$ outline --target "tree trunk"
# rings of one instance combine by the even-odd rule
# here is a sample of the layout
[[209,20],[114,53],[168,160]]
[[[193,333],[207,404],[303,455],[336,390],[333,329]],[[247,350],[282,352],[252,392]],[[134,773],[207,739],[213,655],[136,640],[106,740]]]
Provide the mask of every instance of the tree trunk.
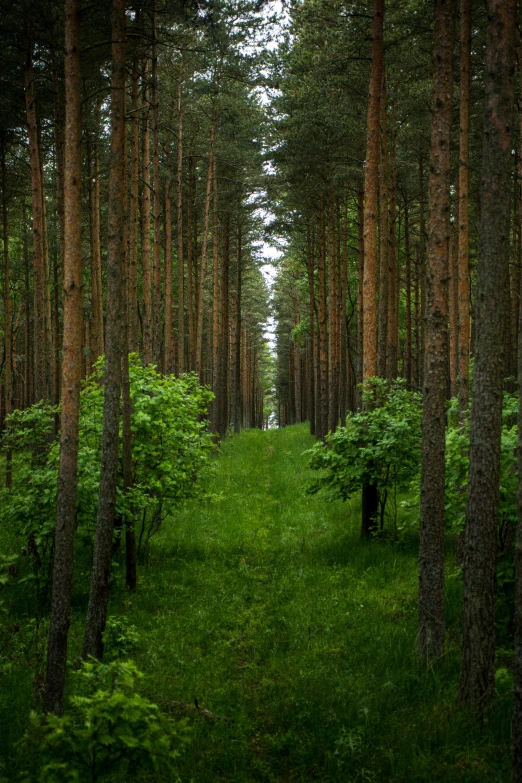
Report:
[[[364,327],[364,257],[364,189],[362,185],[358,187],[357,202],[358,251],[358,262],[357,266],[358,280],[357,315],[357,384],[362,384],[363,380]],[[359,409],[363,406],[359,388],[357,391],[357,408]]]
[[[130,352],[139,353],[138,294],[138,232],[139,228],[138,219],[139,193],[139,58],[138,48],[135,44],[134,54],[132,62],[131,97],[130,159],[129,219],[129,233],[128,256],[129,269],[127,298],[128,302],[128,348]],[[136,15],[135,30],[139,31],[140,19],[138,10]]]
[[328,346],[327,323],[326,294],[326,244],[324,218],[324,205],[322,197],[319,202],[318,272],[318,314],[319,348],[319,398],[317,427],[316,436],[323,439],[328,432]]
[[171,177],[169,168],[165,188],[165,278],[164,311],[164,367],[165,373],[170,374],[174,372],[174,353],[172,307],[173,299],[172,295],[173,277],[172,252],[172,214],[171,191]]
[[469,391],[470,314],[469,263],[469,136],[470,51],[471,47],[471,23],[470,0],[461,0],[460,43],[460,108],[459,131],[459,169],[458,252],[458,375],[459,418],[462,422],[468,413]]
[[142,188],[141,211],[141,249],[142,271],[142,286],[143,292],[142,313],[143,361],[147,365],[153,361],[152,304],[152,295],[150,231],[151,199],[150,150],[149,115],[148,61],[145,56],[143,63],[142,87],[143,93],[142,134]]
[[44,704],[46,712],[63,713],[73,569],[74,533],[76,519],[77,474],[80,395],[82,371],[83,309],[82,293],[81,180],[81,125],[80,0],[65,0],[65,83],[66,105],[64,205],[64,313],[61,410],[60,458],[59,463],[52,591]]
[[363,283],[363,367],[362,382],[377,375],[377,214],[379,179],[379,150],[380,99],[384,72],[384,45],[383,40],[384,0],[374,0],[374,6],[372,26],[372,58],[368,110],[364,201],[364,260]]
[[[9,416],[12,411],[12,305],[10,289],[10,271],[9,248],[7,191],[6,162],[6,153],[5,138],[1,138],[1,167],[2,189],[2,217],[3,239],[4,273],[4,331],[5,353],[5,392],[4,417]],[[5,480],[6,488],[10,489],[12,485],[12,452],[7,450],[5,462]]]
[[329,325],[328,334],[328,430],[332,432],[336,430],[339,418],[339,385],[340,377],[339,354],[339,302],[340,298],[339,285],[340,280],[336,230],[336,206],[335,195],[331,193],[329,202],[328,215],[328,318]]
[[161,190],[159,156],[159,119],[158,86],[157,30],[155,0],[153,4],[152,83],[152,113],[153,117],[152,140],[153,178],[153,260],[152,268],[153,272],[153,306],[152,310],[153,330],[153,360],[157,366],[161,367],[162,340],[163,332],[162,328],[161,301]]
[[104,381],[104,405],[100,485],[90,593],[83,648],[83,657],[91,655],[101,659],[103,652],[102,635],[105,628],[108,607],[118,465],[119,437],[119,416],[121,385],[121,339],[122,335],[121,312],[121,291],[123,281],[124,229],[125,148],[125,0],[113,0],[112,19],[111,137],[111,166],[109,182],[108,219],[109,230],[107,266],[107,315]]
[[481,180],[481,210],[477,267],[476,308],[474,346],[474,365],[470,430],[469,484],[463,568],[463,648],[460,693],[463,702],[483,707],[494,697],[496,596],[495,587],[500,469],[500,443],[502,422],[504,309],[509,257],[509,217],[510,213],[511,133],[513,102],[512,74],[514,66],[514,35],[516,15],[516,0],[489,0],[486,51],[484,132]]
[[378,313],[377,373],[380,378],[387,378],[388,321],[389,317],[390,289],[389,206],[389,181],[387,123],[386,79],[383,72],[382,90],[380,97],[379,112],[380,116],[379,135],[380,147],[379,170],[379,237],[380,243]]
[[432,121],[430,155],[428,247],[426,286],[426,340],[422,429],[421,503],[420,516],[418,648],[420,656],[431,659],[441,655],[444,649],[444,509],[445,441],[448,349],[448,263],[450,236],[450,153],[452,110],[452,70],[455,12],[455,0],[436,0],[434,41],[432,103]]
[[405,283],[406,305],[406,342],[405,365],[404,374],[408,390],[411,390],[413,386],[412,331],[411,294],[411,259],[408,200],[405,194],[404,202],[405,262]]
[[207,252],[210,216],[211,190],[213,177],[214,161],[214,152],[216,128],[216,116],[215,107],[213,107],[212,114],[208,172],[206,188],[204,222],[200,271],[199,278],[199,287],[197,301],[196,357],[196,369],[201,378],[203,370],[203,321],[204,293],[206,278]]
[[[180,73],[178,87],[177,104],[178,126],[178,147],[177,170],[177,236],[178,258],[178,372],[182,373],[186,371],[185,352],[185,313],[184,290],[185,285],[184,274],[183,231],[183,125],[182,102],[182,73]],[[190,241],[190,225],[189,227],[189,243]]]
[[49,363],[46,306],[45,233],[45,222],[43,186],[35,102],[34,77],[32,55],[31,24],[26,21],[25,34],[25,93],[28,128],[30,170],[31,174],[33,232],[33,260],[34,322],[33,349],[34,361],[34,401],[49,400],[49,391],[47,373]]

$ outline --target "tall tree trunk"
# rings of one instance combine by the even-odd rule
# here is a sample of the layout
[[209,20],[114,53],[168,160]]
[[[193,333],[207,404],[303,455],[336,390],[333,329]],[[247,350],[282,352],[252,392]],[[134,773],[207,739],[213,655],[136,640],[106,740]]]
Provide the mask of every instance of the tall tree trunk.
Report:
[[102,281],[101,245],[100,228],[100,208],[99,159],[97,138],[99,131],[99,112],[100,108],[98,103],[95,114],[94,133],[87,132],[87,149],[89,182],[88,184],[90,227],[91,290],[92,329],[91,352],[92,350],[91,362],[95,360],[104,353],[103,300]]
[[469,484],[463,568],[463,646],[460,693],[463,702],[482,707],[494,697],[496,596],[495,586],[500,469],[500,444],[502,420],[504,308],[509,258],[509,229],[513,99],[512,76],[514,65],[514,35],[516,20],[516,0],[489,0],[486,48],[484,132],[481,180],[481,210],[477,267],[476,308],[474,346],[474,364],[470,436]]
[[[364,294],[363,290],[364,280],[364,189],[361,183],[358,189],[357,198],[358,258],[357,269],[358,279],[357,314],[357,384],[362,384],[363,380],[364,329]],[[357,394],[357,407],[359,410],[362,406],[362,400],[359,388]]]
[[389,295],[387,340],[388,344],[387,353],[387,378],[390,383],[398,377],[398,305],[400,286],[400,276],[397,266],[397,232],[396,228],[397,216],[397,194],[396,145],[396,129],[395,110],[393,106],[392,115],[392,126],[390,160],[389,181]]
[[81,205],[81,125],[80,0],[65,0],[65,85],[66,103],[64,207],[64,313],[61,409],[60,456],[59,462],[53,575],[44,705],[45,711],[61,714],[63,709],[73,569],[74,535],[76,514],[78,443],[83,331]]
[[242,343],[241,339],[242,331],[241,306],[242,282],[242,228],[240,215],[238,215],[237,238],[237,259],[236,282],[235,307],[234,313],[235,327],[235,337],[233,346],[232,363],[233,370],[232,377],[232,395],[231,408],[233,420],[234,432],[239,433],[241,426],[241,359]]
[[458,363],[458,251],[458,239],[455,235],[455,232],[451,231],[449,246],[449,357],[449,394],[452,399],[457,393]]
[[172,252],[172,215],[171,192],[171,177],[169,168],[165,188],[165,284],[164,313],[164,365],[165,373],[170,374],[174,372],[174,354],[173,331],[172,306],[173,299],[172,295],[173,277]]
[[177,236],[178,258],[178,370],[181,374],[186,371],[185,350],[185,313],[184,290],[185,286],[184,273],[183,230],[183,125],[182,102],[182,71],[179,76],[177,102],[178,130],[177,186]]
[[[7,183],[6,168],[6,149],[5,138],[1,138],[1,169],[2,191],[2,219],[3,241],[4,271],[4,331],[5,353],[5,393],[4,416],[9,416],[12,411],[12,333],[12,304],[10,288],[9,232],[8,227]],[[12,452],[7,450],[5,465],[5,482],[8,489],[12,487]]]
[[406,381],[407,387],[410,391],[413,386],[412,335],[411,289],[411,258],[408,199],[406,195],[404,197],[404,230],[405,252],[405,284],[406,306],[406,341],[405,364],[404,374]]
[[214,433],[219,433],[220,429],[219,382],[220,326],[220,271],[218,196],[217,169],[216,160],[214,156],[213,185],[213,225],[212,234],[213,256],[212,281],[212,389],[215,396],[211,406],[211,428]]
[[161,366],[162,337],[161,296],[161,191],[159,157],[159,117],[158,84],[157,30],[155,0],[153,4],[153,33],[152,56],[152,113],[153,117],[152,140],[153,175],[153,306],[152,310],[153,328],[153,359],[156,365]]
[[49,391],[47,379],[47,369],[49,364],[46,310],[45,230],[45,222],[42,174],[35,103],[34,74],[32,55],[32,32],[30,23],[27,20],[25,30],[25,93],[28,130],[32,199],[33,268],[34,316],[33,354],[34,358],[34,397],[36,401],[49,400]]
[[336,204],[335,197],[332,191],[330,195],[328,210],[328,320],[329,324],[328,337],[328,352],[329,356],[328,369],[328,430],[332,432],[336,430],[339,418],[339,382],[340,378],[338,326],[339,322],[339,302],[340,298],[339,287],[340,275],[339,277],[336,226]]
[[[129,213],[129,233],[128,256],[129,269],[127,298],[128,302],[128,347],[130,352],[139,353],[138,294],[138,256],[139,204],[139,64],[140,58],[137,45],[135,45],[132,63],[131,92],[130,162]],[[139,31],[140,19],[138,10],[136,15],[135,26],[136,31]]]
[[142,314],[143,361],[147,365],[153,361],[152,304],[151,253],[150,244],[151,240],[150,229],[151,205],[150,145],[149,112],[148,59],[145,55],[143,63],[142,88],[143,92],[142,135],[142,188],[141,211],[141,249],[142,271],[142,287],[143,291]]
[[314,258],[310,225],[308,222],[307,227],[307,269],[309,309],[310,333],[309,341],[310,349],[309,392],[308,390],[310,430],[311,435],[316,435],[316,418],[315,381],[316,374],[315,371],[316,342],[315,327],[315,297]]
[[103,652],[102,634],[105,628],[108,607],[118,465],[119,437],[119,416],[121,385],[121,349],[122,327],[121,318],[124,246],[125,139],[125,0],[113,0],[112,15],[111,137],[111,166],[109,182],[109,228],[107,270],[107,315],[104,381],[104,408],[99,498],[90,593],[83,648],[83,657],[91,655],[101,659]]
[[380,101],[384,71],[384,45],[383,40],[384,0],[374,0],[372,28],[372,58],[368,110],[364,204],[364,261],[363,286],[363,381],[377,375],[377,214],[379,179],[379,150]]
[[377,374],[380,378],[387,378],[388,321],[389,317],[390,291],[389,200],[389,182],[387,117],[386,78],[383,72],[382,88],[379,108],[380,118],[379,134],[380,148],[379,171],[379,228],[380,250],[378,312]]
[[421,501],[420,518],[418,648],[421,656],[431,659],[441,655],[444,649],[444,511],[445,441],[448,347],[448,263],[450,236],[450,155],[452,108],[452,72],[455,14],[455,0],[436,0],[433,64],[432,110],[429,192],[429,220],[426,289],[427,300],[422,433]]
[[324,205],[322,197],[319,202],[318,215],[318,306],[319,354],[319,385],[318,416],[316,432],[317,437],[324,438],[328,430],[328,346],[327,323],[326,294],[326,243],[324,219]]
[[213,176],[214,162],[214,152],[216,128],[216,115],[215,106],[213,106],[212,113],[211,130],[208,171],[206,189],[205,202],[204,223],[198,293],[197,300],[197,318],[196,341],[196,370],[201,376],[203,369],[203,322],[204,294],[206,278],[207,252],[209,228],[210,216],[211,192]]
[[228,379],[229,357],[229,284],[230,262],[230,214],[227,210],[223,217],[220,298],[220,311],[221,315],[220,334],[219,369],[218,389],[220,412],[220,426],[219,433],[222,438],[226,435],[228,429],[229,417]]
[[[194,155],[188,155],[188,164],[187,221],[186,236],[187,234],[187,292],[188,330],[189,334],[188,343],[188,370],[194,370],[196,365],[195,350],[195,321],[196,313],[195,300],[197,288],[197,280],[194,279],[195,267],[195,259],[197,259],[197,226],[193,226],[193,213],[195,186],[195,176]],[[195,232],[195,239],[192,237]]]
[[469,267],[469,105],[470,79],[471,19],[470,4],[472,0],[461,0],[460,41],[460,108],[459,131],[459,168],[458,251],[458,305],[459,309],[458,322],[458,379],[459,417],[461,421],[467,416],[469,396],[470,312]]

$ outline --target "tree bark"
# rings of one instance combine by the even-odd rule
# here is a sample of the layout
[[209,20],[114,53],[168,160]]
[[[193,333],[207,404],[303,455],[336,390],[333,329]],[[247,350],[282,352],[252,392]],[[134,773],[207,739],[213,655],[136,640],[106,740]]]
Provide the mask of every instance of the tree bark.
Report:
[[141,249],[143,298],[142,305],[142,321],[143,359],[146,366],[153,361],[152,302],[151,251],[150,219],[151,215],[151,189],[150,156],[149,107],[148,60],[146,55],[143,62],[142,88],[143,92],[142,133],[142,188],[141,211]]
[[214,164],[214,152],[216,128],[216,117],[215,106],[213,106],[212,113],[208,171],[206,189],[205,202],[204,223],[199,281],[197,304],[196,354],[196,370],[202,378],[203,366],[203,321],[204,293],[206,278],[207,254],[210,215],[211,193]]
[[107,316],[104,379],[104,408],[99,498],[90,593],[83,648],[83,657],[91,655],[101,659],[103,652],[102,634],[105,628],[109,596],[112,549],[118,468],[120,397],[121,391],[121,339],[122,335],[121,310],[121,291],[123,281],[124,235],[125,139],[125,0],[113,0],[112,15],[111,137],[111,166],[109,182],[109,233],[107,267]]
[[452,71],[455,13],[455,0],[436,0],[433,61],[432,114],[429,190],[429,219],[426,288],[426,340],[422,429],[421,503],[420,516],[418,646],[419,654],[429,660],[442,655],[444,648],[444,509],[445,441],[448,349],[448,263],[450,236],[450,154],[452,111]]
[[486,52],[484,133],[480,195],[481,203],[477,273],[474,349],[475,354],[470,429],[469,484],[463,568],[463,647],[460,692],[462,702],[482,707],[494,697],[496,596],[495,587],[500,470],[500,443],[502,422],[504,309],[509,258],[509,233],[513,98],[512,77],[514,65],[514,35],[516,19],[516,0],[489,0]]
[[81,205],[81,119],[80,0],[65,0],[65,123],[64,238],[64,313],[61,410],[60,458],[59,463],[54,552],[54,561],[44,704],[46,712],[63,713],[73,569],[74,535],[76,515],[78,443],[83,331]]
[[[130,352],[139,353],[138,296],[138,227],[139,182],[139,53],[137,45],[135,45],[132,63],[131,92],[130,162],[129,213],[129,233],[128,256],[129,269],[127,298],[128,302],[128,348]],[[139,30],[140,21],[139,12],[136,13],[135,30]]]
[[155,365],[161,366],[162,339],[163,335],[161,307],[162,303],[161,298],[161,190],[159,156],[159,117],[158,84],[157,31],[155,0],[153,0],[153,15],[152,72],[152,114],[153,118],[152,139],[153,181],[153,261],[152,265],[153,279],[153,304],[152,311],[153,333],[153,358]]
[[470,79],[471,19],[470,0],[461,0],[460,43],[460,108],[459,131],[459,167],[458,250],[458,379],[459,418],[462,422],[467,415],[469,399],[470,314],[469,265],[469,105]]
[[[4,268],[4,289],[3,293],[4,303],[4,332],[5,354],[5,387],[4,418],[12,413],[12,388],[13,384],[12,373],[12,350],[13,346],[12,329],[12,302],[10,288],[10,270],[9,247],[7,180],[6,171],[6,149],[5,138],[1,138],[1,169],[2,191],[2,225]],[[12,485],[12,452],[7,450],[5,465],[5,480],[6,488],[10,489]]]
[[185,313],[184,290],[185,286],[184,273],[183,228],[183,125],[182,102],[182,73],[180,73],[177,98],[178,134],[177,182],[177,237],[178,259],[178,370],[181,374],[186,371],[185,350]]
[[372,28],[372,60],[369,92],[364,202],[364,261],[363,284],[363,368],[362,381],[377,375],[377,214],[379,179],[379,140],[380,102],[384,71],[384,44],[383,40],[384,0],[374,0]]

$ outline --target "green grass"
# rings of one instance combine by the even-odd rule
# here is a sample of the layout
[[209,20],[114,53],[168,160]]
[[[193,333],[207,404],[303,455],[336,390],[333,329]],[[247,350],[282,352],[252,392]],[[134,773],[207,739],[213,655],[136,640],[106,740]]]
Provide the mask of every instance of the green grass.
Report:
[[[146,675],[143,691],[164,707],[171,700],[200,704],[231,722],[209,721],[195,714],[189,715],[192,738],[179,763],[182,782],[286,783],[292,781],[402,781],[489,782],[509,780],[511,698],[507,686],[487,719],[481,722],[458,707],[460,583],[455,578],[447,580],[447,613],[451,630],[444,659],[428,670],[416,659],[417,540],[412,536],[396,544],[388,540],[361,543],[359,536],[360,503],[328,503],[304,493],[310,478],[302,452],[313,444],[304,425],[269,432],[249,431],[226,440],[217,459],[211,501],[190,503],[166,525],[152,541],[140,570],[138,592],[131,596],[123,588],[118,570],[110,614],[123,615],[139,630],[140,642],[133,657]],[[72,635],[73,657],[81,639],[87,566],[80,558]],[[31,701],[29,677],[15,685],[22,725]],[[14,706],[5,690],[0,702],[0,736]],[[13,754],[12,743],[21,730],[17,723],[7,739],[0,739],[0,753]],[[449,545],[448,574],[455,569]]]

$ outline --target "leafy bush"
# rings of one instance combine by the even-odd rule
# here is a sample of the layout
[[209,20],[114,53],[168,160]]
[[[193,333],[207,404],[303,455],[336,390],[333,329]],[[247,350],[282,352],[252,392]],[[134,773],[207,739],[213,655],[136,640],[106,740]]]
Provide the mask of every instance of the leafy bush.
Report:
[[[131,513],[142,518],[141,534],[147,539],[173,509],[185,500],[201,493],[204,485],[203,479],[210,470],[209,452],[214,448],[205,419],[212,392],[199,385],[196,375],[162,376],[151,366],[143,367],[136,356],[131,356],[130,367],[134,472],[134,485],[130,493],[124,496],[121,470],[117,498],[117,514],[124,521]],[[0,492],[0,520],[18,534],[32,557],[35,574],[39,573],[43,561],[49,562],[54,533],[59,452],[59,443],[53,432],[57,409],[40,403],[23,411],[15,411],[8,419],[8,426],[1,444],[3,450],[10,450],[16,455],[12,489]],[[94,530],[98,497],[103,419],[103,360],[99,360],[93,375],[86,382],[81,394],[80,429],[78,467],[77,535],[90,541]]]
[[23,779],[28,783],[80,783],[103,780],[116,773],[122,774],[130,781],[140,769],[172,772],[182,746],[187,740],[187,730],[184,722],[176,722],[161,713],[158,706],[136,692],[137,683],[143,676],[131,661],[120,661],[104,664],[95,661],[83,663],[82,667],[75,675],[79,692],[71,697],[69,708],[63,716],[31,714],[29,727],[24,740],[32,766]]
[[311,469],[327,471],[308,488],[312,494],[323,490],[330,499],[339,498],[345,501],[353,496],[367,482],[378,486],[382,516],[390,490],[395,492],[407,488],[419,471],[421,450],[421,395],[407,390],[403,381],[399,380],[389,386],[385,380],[374,378],[363,391],[363,398],[368,404],[362,411],[348,414],[346,426],[327,436],[325,444],[319,443],[307,452]]
[[108,616],[103,637],[104,655],[105,659],[114,659],[129,655],[136,647],[139,641],[139,634],[135,625],[130,625],[125,617]]

